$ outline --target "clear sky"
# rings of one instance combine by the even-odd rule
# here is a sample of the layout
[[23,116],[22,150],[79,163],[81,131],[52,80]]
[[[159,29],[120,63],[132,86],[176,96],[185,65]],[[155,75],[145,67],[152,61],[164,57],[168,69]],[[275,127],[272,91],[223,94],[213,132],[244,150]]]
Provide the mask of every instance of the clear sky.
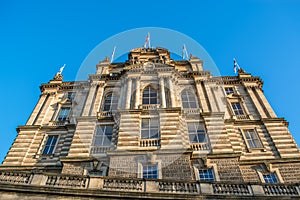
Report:
[[[1,68],[0,79],[2,87],[0,102],[2,106],[0,114],[0,162],[4,158],[16,135],[16,126],[25,124],[39,97],[39,85],[49,81],[64,63],[68,64],[64,71],[64,81],[74,80],[78,69],[89,52],[101,42],[111,36],[126,30],[141,27],[160,27],[172,29],[186,34],[201,44],[211,56],[218,67],[222,75],[234,75],[232,59],[234,56],[238,61],[239,65],[248,72],[261,77],[264,81],[263,89],[270,103],[279,117],[284,117],[290,123],[289,128],[296,141],[300,143],[299,93],[300,79],[300,1],[294,0],[211,0],[203,1],[199,0],[181,1],[158,0],[144,1],[113,1],[85,0],[67,1],[55,0],[35,1],[29,0],[21,1],[0,1],[0,60]],[[141,38],[141,47],[145,39]]]

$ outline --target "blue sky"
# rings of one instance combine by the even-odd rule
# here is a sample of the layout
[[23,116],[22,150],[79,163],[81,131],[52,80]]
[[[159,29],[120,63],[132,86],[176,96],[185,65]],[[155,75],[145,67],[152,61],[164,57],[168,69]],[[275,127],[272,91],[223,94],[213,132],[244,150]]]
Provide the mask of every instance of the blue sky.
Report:
[[[39,97],[39,85],[49,81],[64,63],[68,64],[64,71],[64,80],[74,80],[78,69],[89,52],[101,42],[113,35],[130,29],[142,27],[160,27],[172,29],[186,34],[201,44],[211,56],[218,67],[222,75],[233,75],[232,57],[236,58],[240,66],[248,72],[261,77],[264,81],[264,88],[265,94],[279,117],[285,117],[290,123],[289,127],[298,144],[300,143],[299,128],[300,121],[299,117],[300,111],[298,107],[300,79],[300,1],[284,0],[280,1],[272,0],[243,0],[177,1],[98,1],[94,0],[60,1],[56,0],[34,1],[30,0],[22,1],[0,1],[0,53],[1,69],[0,78],[2,89],[0,101],[2,106],[0,114],[0,160],[2,160],[16,136],[16,126],[24,125]],[[142,47],[145,38],[141,38]]]

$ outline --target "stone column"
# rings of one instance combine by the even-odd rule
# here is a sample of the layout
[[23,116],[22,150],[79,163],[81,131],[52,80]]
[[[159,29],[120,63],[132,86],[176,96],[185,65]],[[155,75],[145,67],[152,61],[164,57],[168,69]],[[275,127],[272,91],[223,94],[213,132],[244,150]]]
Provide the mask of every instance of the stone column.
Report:
[[125,99],[124,96],[125,95],[124,92],[126,88],[125,80],[123,79],[121,80],[120,89],[120,94],[118,102],[118,109],[121,109],[125,107],[123,106],[124,104]]
[[166,100],[165,95],[164,82],[164,78],[162,77],[160,77],[160,82],[161,96],[161,104],[162,108],[166,108]]
[[83,111],[82,116],[89,116],[89,113],[92,105],[93,99],[94,98],[97,86],[97,84],[93,83],[92,82],[89,92],[88,97],[87,97],[85,105]]
[[139,99],[140,101],[140,79],[138,78],[136,78],[136,89],[135,104],[135,109],[138,109],[139,103],[140,105]]
[[169,107],[176,107],[176,101],[174,93],[173,88],[172,78],[170,77],[168,77],[168,83],[170,94],[171,102],[171,106]]
[[196,86],[200,101],[201,106],[203,110],[203,112],[209,112],[208,101],[207,103],[206,98],[204,93],[205,91],[203,89],[201,82],[202,82],[201,80],[197,80],[196,82]]
[[256,97],[257,96],[253,93],[252,88],[251,86],[245,86],[248,93],[255,106],[257,111],[258,111],[258,113],[261,117],[262,118],[267,118],[266,114],[265,113],[263,108]]
[[255,90],[257,92],[258,96],[262,102],[268,112],[268,114],[271,116],[269,117],[276,118],[277,118],[277,116],[270,105],[261,89],[256,87]]
[[45,103],[47,99],[48,95],[47,93],[43,93],[40,97],[40,98],[34,109],[34,110],[31,115],[29,119],[26,124],[27,125],[34,125],[35,122],[38,117],[38,116],[41,111],[41,109]]
[[128,76],[127,84],[127,88],[126,103],[126,107],[124,108],[129,109],[130,109],[131,94],[132,83],[132,79],[129,77]]

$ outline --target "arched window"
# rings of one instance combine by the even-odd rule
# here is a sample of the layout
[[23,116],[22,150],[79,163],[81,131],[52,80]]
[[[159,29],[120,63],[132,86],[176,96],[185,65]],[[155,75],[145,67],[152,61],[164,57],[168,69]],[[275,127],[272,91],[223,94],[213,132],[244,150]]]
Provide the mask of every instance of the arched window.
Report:
[[157,104],[157,91],[151,87],[149,86],[145,88],[143,92],[143,95],[142,104]]
[[102,110],[105,111],[109,111],[116,110],[118,105],[118,99],[117,95],[116,95],[113,93],[108,93],[105,97],[104,99],[103,108]]
[[182,106],[184,108],[198,108],[198,106],[195,94],[188,90],[183,90],[181,94]]

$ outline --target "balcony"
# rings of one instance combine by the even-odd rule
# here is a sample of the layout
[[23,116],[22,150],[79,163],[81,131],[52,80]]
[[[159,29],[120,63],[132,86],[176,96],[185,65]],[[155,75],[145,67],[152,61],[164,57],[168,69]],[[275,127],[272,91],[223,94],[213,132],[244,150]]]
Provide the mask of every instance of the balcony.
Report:
[[153,138],[155,139],[140,139],[140,147],[156,147],[160,146],[160,141],[161,140],[157,139]]
[[202,110],[201,108],[183,108],[182,110],[183,114],[187,115],[192,114],[199,114],[203,111]]
[[210,150],[210,147],[208,143],[194,143],[190,144],[191,149],[194,151],[205,151]]
[[50,121],[48,125],[51,126],[64,126],[65,125],[67,121]]
[[111,117],[113,117],[113,113],[110,111],[101,111],[103,112],[98,112],[97,115],[97,119],[113,118]]
[[[129,197],[138,199],[142,196],[146,199],[176,199],[180,198],[185,199],[201,199],[204,197],[211,199],[227,199],[233,196],[237,199],[287,199],[300,199],[300,186],[297,184],[262,184],[219,182],[214,182],[210,183],[191,180],[182,181],[176,180],[148,179],[99,177],[93,176],[84,176],[49,174],[2,171],[0,174],[0,194],[7,192],[21,192],[26,190],[27,193],[35,193],[38,191],[39,195],[44,195],[48,197],[52,195],[71,195],[78,198],[83,196],[96,197],[102,196],[105,200],[109,197],[120,198],[120,196],[123,198]],[[80,189],[75,191],[74,189]]]
[[[72,195],[73,197],[87,195],[91,197],[95,197],[99,196],[116,198],[121,196],[124,197],[140,197],[151,198],[158,197],[161,199],[175,199],[181,197],[191,199],[195,199],[205,197],[209,197],[214,199],[223,198],[229,198],[235,195],[235,198],[260,199],[280,198],[281,199],[300,198],[300,186],[297,184],[270,184],[222,182],[215,182],[209,183],[192,180],[181,181],[177,180],[148,179],[128,178],[120,178],[84,176],[49,174],[17,172],[2,171],[0,174],[0,194],[8,191],[13,192],[17,192],[22,190],[26,184],[26,192],[34,192],[39,191],[39,195]],[[74,192],[76,188],[81,190]]]
[[159,108],[161,106],[158,104],[142,104],[144,105],[139,105],[139,109],[148,110],[154,110]]
[[97,154],[99,154],[104,153],[109,150],[110,150],[110,147],[108,146],[92,146],[91,149],[91,154],[94,154],[92,155]]

